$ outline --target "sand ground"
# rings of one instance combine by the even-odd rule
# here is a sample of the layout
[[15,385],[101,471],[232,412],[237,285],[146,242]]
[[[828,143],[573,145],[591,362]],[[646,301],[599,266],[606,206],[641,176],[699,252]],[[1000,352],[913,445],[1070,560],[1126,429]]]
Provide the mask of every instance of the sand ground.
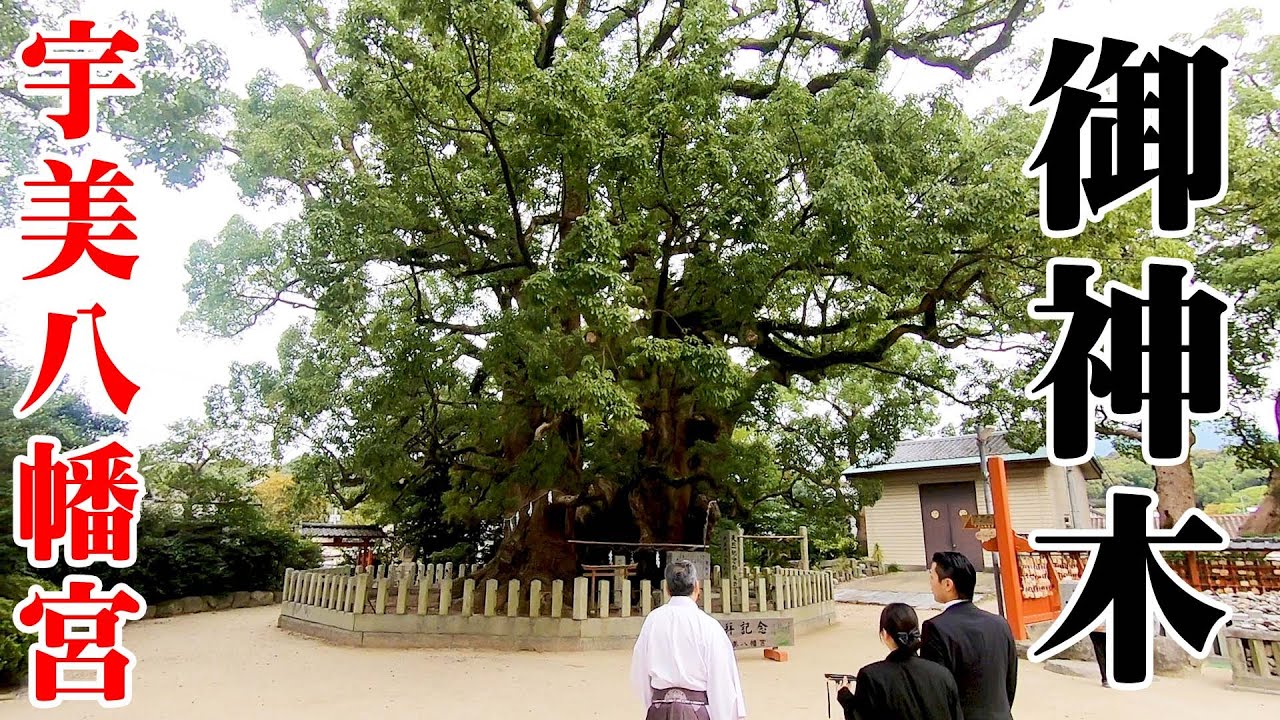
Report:
[[[56,709],[36,710],[22,697],[0,703],[0,720],[99,718],[153,720],[284,720],[353,720],[370,717],[423,718],[563,717],[632,720],[643,717],[626,684],[630,653],[622,651],[569,654],[556,653],[362,649],[334,646],[276,629],[278,606],[200,614],[131,624],[125,630],[125,643],[138,657],[131,706],[107,711],[90,702],[68,702]],[[1023,660],[1015,712],[1017,720],[1147,718],[1162,720],[1211,717],[1229,720],[1280,718],[1280,697],[1228,690],[1228,670],[1206,668],[1201,676],[1182,679],[1158,678],[1146,692],[1104,690],[1097,682],[1058,675]],[[883,655],[874,634],[879,607],[840,605],[841,622],[828,630],[800,636],[787,664],[764,661],[759,650],[738,653],[750,718],[813,720],[828,717],[823,672],[852,672]]]

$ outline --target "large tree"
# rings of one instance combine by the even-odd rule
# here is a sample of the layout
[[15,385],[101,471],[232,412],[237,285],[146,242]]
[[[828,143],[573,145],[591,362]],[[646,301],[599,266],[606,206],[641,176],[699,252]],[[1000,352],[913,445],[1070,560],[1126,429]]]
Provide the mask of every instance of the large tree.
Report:
[[[1280,394],[1269,384],[1268,370],[1276,366],[1280,335],[1280,179],[1280,35],[1262,36],[1257,32],[1261,17],[1257,11],[1241,11],[1224,15],[1209,34],[1236,42],[1239,48],[1232,85],[1234,130],[1231,156],[1232,188],[1197,247],[1210,284],[1232,294],[1236,307],[1229,354],[1233,408],[1227,422],[1240,442],[1233,451],[1245,465],[1268,472],[1270,490],[1262,499],[1254,516],[1241,529],[1242,534],[1280,534],[1280,443],[1275,436],[1280,427]],[[1263,427],[1244,409],[1247,403],[1274,402],[1276,426]]]
[[[461,523],[510,518],[488,571],[498,576],[569,575],[576,561],[567,539],[703,543],[717,512],[742,521],[774,500],[805,502],[796,468],[817,465],[787,446],[788,410],[776,388],[789,387],[814,400],[850,372],[947,391],[952,363],[939,349],[1026,329],[1024,294],[1041,286],[1046,258],[1080,251],[1125,261],[1148,253],[1121,218],[1070,241],[1045,241],[1036,230],[1034,186],[1019,174],[1039,127],[1018,111],[974,122],[944,95],[898,101],[880,88],[890,54],[952,69],[966,78],[1039,9],[1031,2],[937,3],[909,16],[891,3],[782,3],[741,11],[723,2],[525,4],[499,1],[459,3],[351,3],[338,15],[315,3],[273,3],[256,9],[267,26],[295,37],[317,82],[311,90],[280,85],[264,73],[238,107],[233,171],[248,197],[298,198],[304,208],[298,221],[262,231],[239,221],[191,254],[193,320],[212,332],[235,333],[282,303],[315,309],[314,318],[284,341],[280,371],[252,368],[275,419],[318,441],[316,456],[354,499],[398,494],[397,485],[449,480],[441,500]],[[884,417],[861,430],[867,446],[889,446],[905,426]]]
[[[308,313],[281,341],[279,366],[240,366],[224,393],[243,423],[273,428],[278,443],[305,447],[304,474],[325,484],[343,507],[378,502],[403,521],[446,522],[421,534],[436,540],[496,541],[487,573],[497,576],[567,576],[576,570],[570,539],[703,543],[718,514],[743,522],[777,504],[800,508],[841,490],[811,471],[864,460],[920,424],[921,390],[956,395],[956,360],[946,349],[1045,329],[1025,318],[1026,300],[1041,293],[1045,261],[1061,254],[1099,258],[1110,275],[1131,279],[1137,259],[1186,245],[1153,241],[1138,231],[1143,212],[1127,208],[1069,241],[1039,234],[1035,186],[1020,174],[1041,124],[1015,109],[971,120],[946,93],[898,100],[881,87],[891,59],[943,67],[967,79],[1041,9],[1031,0],[931,0],[924,3],[783,1],[742,7],[719,0],[589,2],[477,0],[463,2],[266,0],[240,3],[269,29],[294,38],[313,80],[307,88],[282,84],[264,70],[240,98],[227,91],[222,56],[204,43],[187,46],[169,17],[152,18],[144,94],[109,104],[104,124],[119,137],[164,140],[132,145],[134,161],[156,163],[173,183],[191,182],[223,159],[249,201],[296,203],[297,220],[262,229],[238,219],[191,251],[191,324],[215,334],[234,335],[283,306]],[[875,388],[843,422],[804,419],[845,384]],[[844,447],[849,457],[808,462],[819,447]]]

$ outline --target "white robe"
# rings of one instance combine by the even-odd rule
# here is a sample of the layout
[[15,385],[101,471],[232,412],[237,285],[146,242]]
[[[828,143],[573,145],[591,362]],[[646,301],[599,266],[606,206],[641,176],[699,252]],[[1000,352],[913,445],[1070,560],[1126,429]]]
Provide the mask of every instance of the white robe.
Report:
[[674,687],[707,692],[709,720],[741,720],[746,717],[745,701],[732,645],[722,626],[711,616],[700,609],[691,598],[676,596],[667,604],[652,611],[645,621],[634,649],[631,672],[631,685],[647,710],[652,701],[651,688],[664,689]]

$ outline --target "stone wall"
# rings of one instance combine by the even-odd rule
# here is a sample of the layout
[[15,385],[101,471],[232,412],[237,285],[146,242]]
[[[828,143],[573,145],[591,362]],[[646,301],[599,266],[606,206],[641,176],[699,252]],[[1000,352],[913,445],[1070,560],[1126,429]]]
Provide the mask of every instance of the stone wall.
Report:
[[270,591],[242,591],[218,596],[194,596],[148,605],[144,619],[161,618],[212,611],[274,605],[281,603],[282,593]]

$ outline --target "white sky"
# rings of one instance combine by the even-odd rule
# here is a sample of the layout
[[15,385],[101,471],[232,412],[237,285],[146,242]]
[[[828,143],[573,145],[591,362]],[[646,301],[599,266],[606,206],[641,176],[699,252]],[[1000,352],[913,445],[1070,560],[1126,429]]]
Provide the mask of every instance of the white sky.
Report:
[[[281,329],[298,317],[284,312],[235,341],[207,339],[179,332],[179,317],[187,310],[185,262],[190,244],[218,233],[232,214],[243,214],[260,226],[290,216],[288,210],[260,211],[245,206],[225,172],[212,174],[197,190],[167,190],[152,171],[129,169],[127,159],[111,142],[99,140],[91,144],[95,156],[120,163],[136,183],[126,191],[129,209],[140,218],[131,225],[141,239],[133,244],[107,243],[104,248],[141,255],[130,282],[111,279],[83,258],[74,268],[54,278],[23,282],[20,278],[46,266],[53,257],[52,244],[21,242],[14,228],[0,229],[5,260],[0,278],[0,323],[8,332],[3,348],[20,364],[37,367],[43,350],[46,312],[73,312],[100,302],[109,313],[100,323],[105,346],[123,372],[142,387],[129,414],[129,442],[144,446],[166,438],[166,425],[181,418],[203,414],[203,397],[210,386],[226,381],[230,362],[275,361],[275,343]],[[291,37],[272,37],[243,16],[232,13],[229,2],[157,2],[153,0],[85,0],[83,15],[106,21],[126,9],[143,21],[153,10],[166,9],[176,15],[190,39],[210,39],[229,53],[232,88],[240,90],[260,68],[269,67],[284,81],[310,85],[299,50]],[[1095,42],[1100,29],[1144,45],[1160,43],[1176,32],[1200,32],[1223,10],[1249,3],[1175,0],[1076,0],[1069,9],[1052,8],[1014,42],[1046,47],[1054,35]],[[87,316],[77,323],[67,364],[73,384],[83,389],[97,408],[108,412],[111,406],[97,379]],[[966,103],[974,111],[1004,94],[1021,104],[1035,78],[1020,76],[1008,82],[981,81],[962,85]],[[912,64],[893,74],[896,92],[918,91],[955,78],[948,72]],[[1265,19],[1266,31],[1280,34],[1280,9],[1273,9]],[[1270,428],[1269,407],[1257,406],[1257,413]],[[956,420],[954,411],[947,411],[943,420]],[[1279,366],[1272,379],[1280,386]]]

